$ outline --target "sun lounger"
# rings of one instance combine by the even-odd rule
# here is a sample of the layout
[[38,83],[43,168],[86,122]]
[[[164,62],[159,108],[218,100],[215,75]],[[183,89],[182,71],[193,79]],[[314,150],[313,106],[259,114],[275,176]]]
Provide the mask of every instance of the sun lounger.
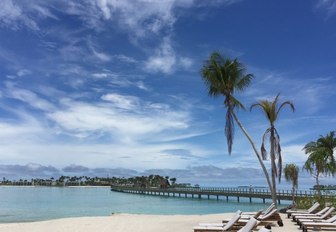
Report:
[[236,222],[240,219],[241,213],[241,211],[237,211],[235,215],[225,224],[221,224],[220,226],[217,226],[211,223],[210,222],[207,226],[205,223],[201,223],[201,225],[194,227],[194,232],[209,232],[224,231],[228,231],[233,227],[235,226]]
[[259,229],[258,232],[271,232],[271,230],[264,227],[263,227]]
[[302,219],[321,220],[329,218],[331,215],[331,213],[336,209],[333,207],[329,208],[323,215],[319,216],[313,215],[302,216],[298,217],[300,216],[293,218],[298,222],[296,223],[301,224],[301,221]]
[[304,219],[300,220],[300,227],[301,229],[304,224],[308,224],[316,222],[325,223],[332,223],[336,221],[336,215],[330,218],[325,220],[324,219],[318,220],[320,219]]
[[335,230],[336,228],[336,221],[331,223],[329,222],[308,222],[303,224],[302,227],[303,232],[307,232],[309,228],[314,229],[314,230],[317,229],[321,230],[321,229],[325,230],[330,229]]
[[289,219],[293,212],[294,213],[314,213],[316,210],[317,212],[317,210],[320,205],[318,202],[316,202],[307,210],[288,210],[286,211],[287,215],[287,216]]
[[[260,222],[254,218],[250,218],[246,224],[237,231],[237,228],[234,229],[234,231],[241,232],[251,232]],[[197,229],[196,230],[194,226],[194,232],[221,232],[226,231],[228,230],[223,230],[223,227],[197,227]],[[262,232],[269,232],[269,230],[259,230]],[[230,231],[234,228],[230,228],[229,231]]]
[[250,218],[244,227],[243,227],[239,230],[236,232],[251,232],[259,223],[259,221],[252,217],[253,218]]
[[[283,226],[283,223],[281,218],[278,212],[277,213],[277,209],[273,209],[272,211],[265,215],[262,215],[257,218],[258,221],[260,221],[261,225],[265,225],[272,221],[276,221],[279,226]],[[248,220],[241,219],[237,222],[240,223],[246,223],[247,221]]]
[[321,216],[331,208],[329,207],[325,207],[325,208],[316,213],[308,214],[298,214],[300,213],[296,214],[298,213],[292,214],[293,221],[296,217],[302,217],[311,215],[314,216]]
[[[267,209],[262,212],[262,214],[266,214],[270,212],[270,211],[274,209],[275,205],[273,202]],[[243,211],[242,216],[247,215],[253,215],[257,213],[255,212],[244,212]],[[258,212],[261,210],[257,211]]]
[[[236,219],[234,218],[238,215],[241,216],[242,212],[243,211],[238,210],[232,218],[228,219],[224,219],[225,222],[221,223],[199,223],[199,226],[204,227],[223,227],[231,221]],[[239,217],[238,221],[240,219]]]
[[[267,215],[273,210],[274,210],[275,205],[273,203],[263,212],[265,213],[260,212],[262,211],[260,210],[256,212],[248,212],[247,214],[243,212],[241,215],[240,221],[241,220],[247,220],[251,218],[252,217],[256,218],[257,219],[261,219]],[[228,220],[225,219],[221,222],[226,223],[227,223]]]

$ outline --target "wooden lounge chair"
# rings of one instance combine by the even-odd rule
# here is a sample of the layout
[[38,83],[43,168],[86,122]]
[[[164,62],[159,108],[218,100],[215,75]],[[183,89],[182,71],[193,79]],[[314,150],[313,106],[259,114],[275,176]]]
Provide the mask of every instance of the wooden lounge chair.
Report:
[[241,216],[241,211],[237,211],[235,215],[225,224],[221,224],[220,226],[213,225],[215,224],[210,223],[207,225],[204,224],[206,223],[201,223],[201,225],[194,227],[194,232],[211,232],[224,231],[228,231],[232,229],[236,224],[240,218]]
[[300,226],[301,223],[302,218],[303,220],[308,219],[315,220],[313,219],[318,220],[322,220],[326,219],[330,217],[332,213],[335,209],[336,208],[332,207],[328,209],[324,214],[320,216],[314,215],[309,215],[303,216],[305,215],[295,217],[295,219]]
[[242,211],[238,210],[238,212],[237,210],[234,216],[229,219],[226,219],[222,220],[226,222],[221,223],[199,223],[199,226],[204,227],[223,227],[227,224],[232,220],[234,219],[232,218],[236,216],[236,215],[240,215],[241,217]]
[[325,220],[323,218],[322,220],[316,219],[304,219],[300,220],[300,227],[301,229],[303,225],[317,222],[324,223],[332,223],[336,221],[336,215],[330,218]]
[[308,222],[303,224],[302,227],[303,232],[307,232],[309,228],[313,229],[317,229],[322,230],[320,229],[327,230],[335,230],[336,228],[336,221],[335,221],[331,223],[329,222]]
[[314,213],[316,210],[317,212],[317,210],[320,205],[318,202],[316,202],[307,210],[288,210],[286,211],[288,219],[289,217],[290,219],[290,216],[294,213],[299,213],[303,214],[305,213],[309,214],[310,213]]
[[254,218],[252,218],[254,217],[250,218],[244,227],[243,227],[239,230],[236,232],[251,232],[260,222]]
[[[252,217],[254,217],[256,219],[261,219],[267,215],[273,210],[274,210],[275,205],[272,203],[266,210],[262,212],[261,210],[260,210],[256,212],[246,212],[248,213],[242,212],[240,220],[247,220],[251,218]],[[228,220],[225,219],[221,222],[226,223],[227,223]]]
[[[274,209],[275,205],[273,202],[266,210],[262,210],[262,214],[266,214],[270,212],[270,211]],[[242,212],[242,216],[247,215],[254,215],[258,212],[260,211],[260,210],[256,212]]]
[[[246,224],[244,224],[246,225],[242,227],[236,232],[251,232],[260,222],[254,218],[250,218]],[[221,232],[226,231],[228,230],[223,230],[223,227],[208,227],[198,228],[196,231],[194,226],[194,231],[201,232]],[[271,231],[266,229],[266,228],[258,230],[261,232],[269,232]],[[236,231],[238,229],[230,227],[229,232],[232,228],[233,229]]]
[[[279,214],[277,209],[273,209],[272,211],[265,215],[262,215],[257,218],[258,222],[259,220],[261,225],[265,225],[269,223],[269,222],[276,221],[279,226],[283,226],[283,222]],[[241,219],[237,222],[242,224],[247,222],[247,220]]]
[[259,229],[258,232],[271,232],[271,230],[264,227],[263,227]]
[[318,212],[317,213],[307,214],[292,214],[292,218],[295,222],[297,217],[298,218],[308,216],[321,216],[330,209],[330,207],[326,207],[324,208]]

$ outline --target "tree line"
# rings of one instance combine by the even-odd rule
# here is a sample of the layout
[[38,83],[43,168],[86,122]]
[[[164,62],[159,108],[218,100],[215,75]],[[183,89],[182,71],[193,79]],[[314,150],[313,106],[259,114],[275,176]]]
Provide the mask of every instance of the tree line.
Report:
[[65,176],[63,175],[56,179],[53,177],[44,179],[42,178],[23,179],[15,180],[9,180],[4,177],[2,181],[0,181],[0,185],[5,185],[28,186],[107,186],[116,185],[138,187],[156,187],[160,188],[175,187],[189,187],[191,184],[180,184],[176,182],[178,180],[175,177],[169,178],[169,176],[152,175],[146,176],[138,176],[126,178],[124,177],[100,177],[78,176]]

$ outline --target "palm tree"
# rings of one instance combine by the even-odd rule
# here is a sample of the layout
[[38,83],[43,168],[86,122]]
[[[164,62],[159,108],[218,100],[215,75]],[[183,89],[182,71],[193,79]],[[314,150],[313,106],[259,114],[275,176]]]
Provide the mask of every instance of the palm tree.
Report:
[[[279,114],[281,110],[284,106],[289,105],[294,113],[295,109],[293,103],[289,101],[285,101],[278,106],[279,94],[278,94],[273,101],[265,100],[261,100],[251,106],[250,109],[251,110],[255,107],[260,107],[265,115],[270,125],[270,126],[265,132],[263,136],[261,148],[261,153],[264,160],[267,159],[267,152],[265,148],[265,141],[269,136],[270,150],[271,165],[272,187],[272,200],[276,205],[276,178],[277,176],[280,183],[282,171],[282,161],[281,152],[280,137],[275,127],[275,122],[277,121]],[[275,163],[277,159],[277,164]]]
[[235,92],[242,92],[249,86],[253,78],[253,74],[245,74],[245,69],[242,63],[241,63],[236,59],[232,60],[228,58],[226,59],[220,54],[217,52],[213,52],[208,60],[204,64],[201,70],[201,75],[208,90],[208,94],[213,97],[224,96],[224,106],[227,108],[226,117],[225,133],[227,140],[229,154],[231,154],[234,136],[234,121],[236,122],[249,141],[256,155],[265,175],[270,191],[272,191],[272,187],[268,173],[257,148],[251,137],[238,119],[237,115],[235,114],[235,110],[241,109],[245,109],[242,103],[234,96]]
[[295,204],[295,200],[294,195],[295,197],[295,191],[298,187],[298,179],[299,167],[293,163],[289,164],[287,164],[284,169],[285,178],[288,182],[292,182],[292,194],[293,204]]
[[336,172],[336,163],[334,155],[334,151],[336,150],[336,142],[335,131],[331,131],[331,132],[324,137],[325,136],[320,136],[320,137],[317,141],[317,145],[319,148],[324,150],[329,167],[330,171],[330,174],[334,175]]
[[309,156],[303,167],[306,170],[315,178],[317,189],[319,199],[321,195],[320,190],[319,178],[321,174],[328,175],[334,175],[336,170],[335,158],[334,157],[334,152],[336,148],[336,143],[335,132],[333,131],[325,136],[321,136],[315,143],[314,141],[307,143],[303,149]]

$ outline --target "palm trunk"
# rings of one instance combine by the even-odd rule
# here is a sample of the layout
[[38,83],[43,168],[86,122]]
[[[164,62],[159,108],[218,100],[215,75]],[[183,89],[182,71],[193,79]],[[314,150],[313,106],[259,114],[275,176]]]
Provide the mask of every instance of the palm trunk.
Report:
[[276,187],[276,174],[277,172],[275,162],[275,146],[274,142],[275,138],[274,133],[274,127],[275,126],[271,125],[270,146],[271,145],[270,151],[271,161],[271,165],[272,171],[271,169],[272,183],[272,192],[271,190],[272,196],[272,200],[276,207],[277,205]]
[[264,173],[266,179],[271,192],[273,195],[273,190],[272,185],[270,180],[269,175],[266,168],[258,151],[255,144],[250,136],[247,132],[245,128],[243,127],[241,123],[238,119],[236,115],[232,110],[231,112],[236,122],[245,135],[249,141],[256,155]]
[[320,189],[319,178],[319,173],[318,171],[315,178],[316,178],[317,191],[318,195],[318,199],[320,199],[321,195]]
[[292,203],[294,206],[295,202],[295,187],[293,183],[292,190],[292,199],[293,203]]

